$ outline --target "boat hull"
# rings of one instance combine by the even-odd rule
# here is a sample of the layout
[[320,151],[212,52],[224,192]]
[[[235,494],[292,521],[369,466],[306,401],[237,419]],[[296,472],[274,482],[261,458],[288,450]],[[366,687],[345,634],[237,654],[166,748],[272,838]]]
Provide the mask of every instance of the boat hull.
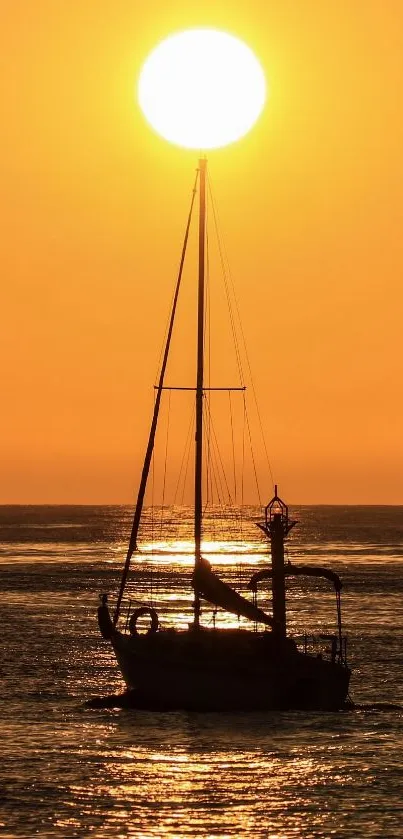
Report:
[[161,632],[151,635],[128,635],[115,631],[110,639],[122,674],[128,688],[137,692],[142,704],[151,708],[196,710],[201,711],[294,709],[335,710],[342,708],[347,698],[350,675],[348,667],[299,652],[291,639],[275,639],[272,632],[258,633],[242,630],[209,630],[197,632],[190,630],[183,632]]

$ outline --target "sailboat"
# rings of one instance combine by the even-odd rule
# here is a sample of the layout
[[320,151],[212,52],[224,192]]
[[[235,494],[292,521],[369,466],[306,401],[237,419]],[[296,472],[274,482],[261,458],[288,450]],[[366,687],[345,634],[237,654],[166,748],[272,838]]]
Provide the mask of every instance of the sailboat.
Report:
[[[101,596],[98,618],[101,633],[111,644],[125,682],[140,707],[165,710],[182,709],[201,711],[266,710],[280,709],[335,710],[342,708],[348,695],[350,675],[341,623],[341,582],[337,574],[328,569],[309,565],[296,566],[285,559],[285,542],[296,522],[290,519],[288,508],[274,486],[274,495],[262,511],[262,520],[258,524],[267,542],[267,565],[253,574],[249,582],[249,596],[242,595],[231,585],[221,579],[203,554],[203,462],[203,400],[208,389],[205,379],[205,304],[207,160],[203,157],[199,162],[192,198],[155,399],[153,416],[139,486],[130,539],[115,608],[110,612],[106,594]],[[172,336],[197,185],[199,200],[198,244],[197,337],[196,375],[194,384],[195,416],[193,534],[193,568],[188,580],[193,589],[193,618],[186,627],[165,628],[154,606],[125,604],[125,593],[131,563],[139,549],[138,540],[153,454]],[[336,597],[337,627],[335,633],[321,636],[327,648],[318,654],[306,645],[301,649],[287,633],[286,581],[290,576],[324,577],[333,585]],[[212,605],[215,611],[221,610],[244,619],[241,627],[204,626],[202,619],[202,606],[205,602]],[[258,586],[267,581],[271,584],[272,614],[264,610],[257,603]],[[139,632],[139,621],[148,615],[149,627],[147,632]]]

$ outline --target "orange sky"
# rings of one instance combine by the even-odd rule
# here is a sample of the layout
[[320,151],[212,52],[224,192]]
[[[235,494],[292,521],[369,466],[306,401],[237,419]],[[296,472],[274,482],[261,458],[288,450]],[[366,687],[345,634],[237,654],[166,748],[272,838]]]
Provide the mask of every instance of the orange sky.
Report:
[[[247,138],[208,157],[255,377],[274,473],[285,498],[292,503],[403,503],[402,368],[403,170],[403,6],[400,0],[353,0],[336,4],[315,0],[182,2],[119,0],[10,0],[3,5],[0,52],[2,82],[1,179],[1,233],[2,305],[1,309],[2,407],[0,502],[4,503],[131,502],[135,494],[152,398],[152,386],[178,260],[196,159],[194,153],[171,146],[151,133],[134,102],[133,90],[141,65],[151,48],[166,35],[189,26],[209,25],[228,30],[249,42],[264,66],[272,95],[262,118]],[[275,346],[282,364],[272,361]]]

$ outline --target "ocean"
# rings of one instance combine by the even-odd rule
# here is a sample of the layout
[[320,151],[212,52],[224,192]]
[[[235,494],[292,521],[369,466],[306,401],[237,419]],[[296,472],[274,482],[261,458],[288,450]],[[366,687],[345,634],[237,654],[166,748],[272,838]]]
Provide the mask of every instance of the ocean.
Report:
[[[124,687],[109,645],[100,637],[95,616],[100,592],[108,591],[113,605],[131,525],[131,512],[128,507],[54,506],[4,506],[0,508],[0,539],[2,679],[0,835],[6,837],[132,837],[136,839],[185,839],[189,837],[299,839],[338,837],[403,837],[403,507],[300,507],[290,510],[299,523],[290,537],[289,555],[292,561],[332,568],[343,578],[342,613],[352,674],[350,692],[355,708],[335,713],[159,713],[125,709],[93,708],[85,704],[89,699],[121,692]],[[145,551],[134,559],[130,597],[154,602],[166,623],[185,623],[191,619],[190,560],[190,519],[188,510],[165,510],[162,522],[146,514]],[[288,583],[289,632],[314,634],[329,629],[335,617],[334,593],[328,581],[307,579]],[[205,550],[214,566],[221,564],[222,577],[240,585],[265,561],[260,532],[254,526],[241,535],[250,555],[241,557],[237,540],[214,532]],[[216,622],[235,620],[218,614]],[[204,617],[208,623],[212,615],[207,608]]]

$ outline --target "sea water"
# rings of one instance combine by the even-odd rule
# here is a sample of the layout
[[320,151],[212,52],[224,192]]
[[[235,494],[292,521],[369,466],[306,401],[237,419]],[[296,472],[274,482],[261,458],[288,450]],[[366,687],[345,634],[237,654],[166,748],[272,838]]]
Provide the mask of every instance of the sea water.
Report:
[[[0,834],[5,837],[121,837],[181,839],[188,837],[272,837],[278,839],[325,837],[403,837],[403,507],[301,507],[290,512],[299,522],[290,539],[290,560],[334,569],[343,579],[342,608],[352,676],[350,694],[357,708],[335,713],[152,713],[134,710],[90,708],[84,704],[89,698],[121,692],[124,687],[108,642],[101,640],[95,615],[100,591],[116,594],[130,528],[130,511],[123,507],[4,507],[0,509],[2,685]],[[152,521],[153,535],[146,534],[144,554],[135,557],[130,596],[156,605],[163,623],[185,623],[191,619],[189,511],[169,510],[161,524]],[[304,634],[334,629],[334,593],[328,580],[308,579],[288,582],[289,629],[299,642]],[[215,536],[205,547],[215,569],[236,586],[267,562],[258,529],[245,535],[249,556],[236,555],[240,543],[225,545],[225,536]],[[269,594],[263,592],[261,606],[270,608]],[[213,618],[208,608],[202,616],[208,624]],[[216,623],[233,619],[217,613]]]

